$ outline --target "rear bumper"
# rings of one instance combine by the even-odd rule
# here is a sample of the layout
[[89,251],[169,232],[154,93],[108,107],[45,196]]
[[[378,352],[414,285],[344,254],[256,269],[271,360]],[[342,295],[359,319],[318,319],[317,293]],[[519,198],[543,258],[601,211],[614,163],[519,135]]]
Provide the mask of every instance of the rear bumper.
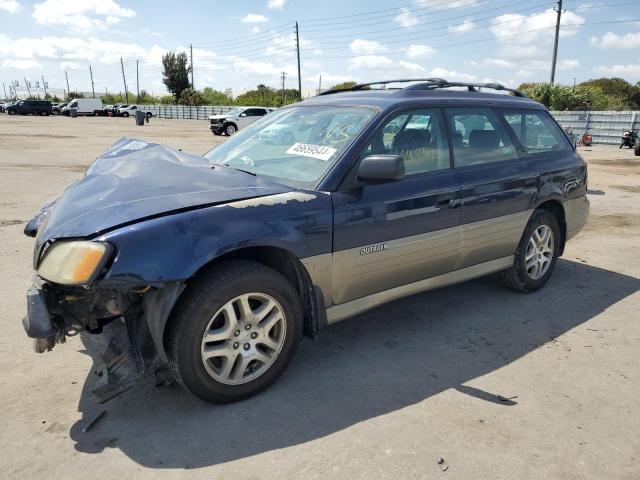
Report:
[[564,206],[566,226],[566,240],[569,240],[578,234],[586,224],[588,220],[590,209],[590,203],[586,194],[585,195],[565,201],[563,205]]

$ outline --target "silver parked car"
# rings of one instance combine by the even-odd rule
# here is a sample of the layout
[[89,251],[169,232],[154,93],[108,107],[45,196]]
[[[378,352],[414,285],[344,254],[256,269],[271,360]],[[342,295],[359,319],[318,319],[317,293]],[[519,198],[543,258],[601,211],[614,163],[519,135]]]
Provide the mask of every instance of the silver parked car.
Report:
[[275,109],[272,108],[258,107],[241,107],[235,108],[226,113],[209,116],[210,125],[210,129],[214,135],[220,135],[225,134],[230,136],[249,125]]

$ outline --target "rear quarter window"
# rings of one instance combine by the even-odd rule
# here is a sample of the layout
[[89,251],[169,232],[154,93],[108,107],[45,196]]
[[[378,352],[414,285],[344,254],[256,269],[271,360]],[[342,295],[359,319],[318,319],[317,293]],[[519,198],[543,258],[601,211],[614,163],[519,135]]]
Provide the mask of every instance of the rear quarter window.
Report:
[[504,117],[506,122],[511,128],[527,154],[536,154],[548,152],[560,152],[570,150],[570,145],[564,134],[546,111],[529,111],[525,110],[519,111],[510,110],[498,112]]

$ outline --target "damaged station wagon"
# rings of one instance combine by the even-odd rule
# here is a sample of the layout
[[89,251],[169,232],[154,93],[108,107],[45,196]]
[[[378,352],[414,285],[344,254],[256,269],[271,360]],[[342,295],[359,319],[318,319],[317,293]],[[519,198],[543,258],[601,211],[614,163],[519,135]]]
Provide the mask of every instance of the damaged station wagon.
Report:
[[121,393],[143,377],[174,379],[205,402],[225,403],[249,397],[272,384],[287,367],[303,334],[313,338],[326,326],[400,297],[494,273],[502,284],[525,293],[537,290],[547,282],[566,243],[588,221],[587,168],[573,145],[542,105],[498,84],[467,84],[435,79],[414,79],[353,86],[347,91],[331,91],[268,114],[205,155],[197,156],[136,140],[123,139],[98,158],[81,178],[31,220],[25,231],[36,238],[33,260],[35,284],[28,292],[28,312],[23,325],[40,353],[78,333],[102,361],[94,391],[103,401]]

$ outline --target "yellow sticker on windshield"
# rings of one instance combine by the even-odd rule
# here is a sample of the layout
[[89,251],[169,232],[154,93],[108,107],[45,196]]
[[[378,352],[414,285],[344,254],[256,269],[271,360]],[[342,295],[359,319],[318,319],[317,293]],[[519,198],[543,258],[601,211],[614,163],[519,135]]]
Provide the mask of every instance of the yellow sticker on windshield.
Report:
[[300,143],[295,143],[285,152],[288,154],[304,156],[310,157],[322,160],[327,161],[334,155],[337,150],[333,148],[324,146],[310,144]]

